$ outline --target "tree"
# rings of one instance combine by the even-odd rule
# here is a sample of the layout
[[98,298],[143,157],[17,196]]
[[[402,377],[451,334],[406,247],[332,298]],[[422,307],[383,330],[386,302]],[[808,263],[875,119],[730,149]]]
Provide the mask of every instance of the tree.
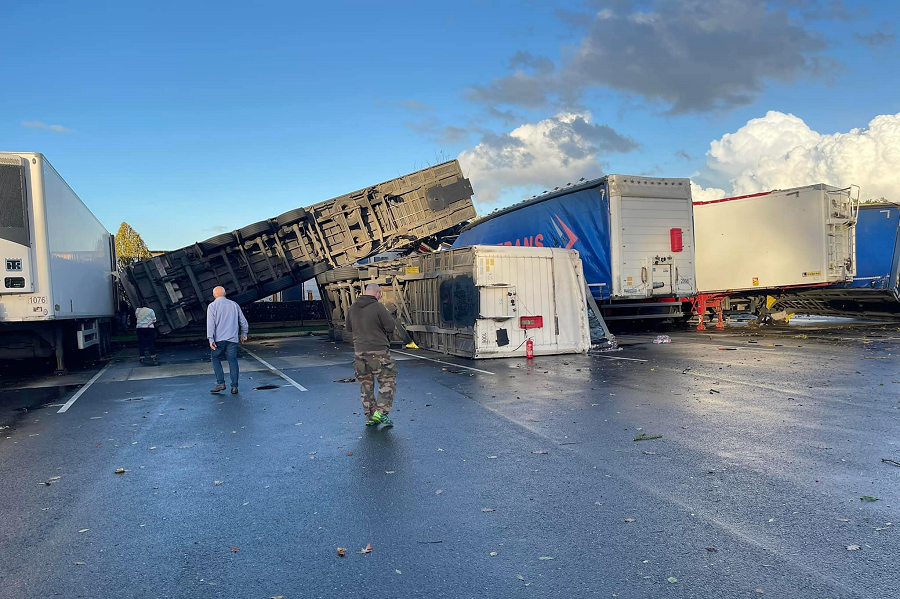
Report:
[[115,241],[118,265],[120,269],[122,269],[137,262],[151,258],[152,256],[145,243],[140,236],[131,226],[124,222],[122,222],[115,237]]

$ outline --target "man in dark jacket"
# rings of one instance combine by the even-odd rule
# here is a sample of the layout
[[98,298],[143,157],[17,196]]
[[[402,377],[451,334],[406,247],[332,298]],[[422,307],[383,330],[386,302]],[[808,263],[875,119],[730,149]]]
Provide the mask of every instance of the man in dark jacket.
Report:
[[[346,321],[346,330],[352,332],[355,356],[354,365],[356,377],[360,384],[362,402],[367,426],[382,424],[390,428],[393,424],[388,415],[391,409],[396,386],[397,367],[390,353],[390,339],[396,324],[394,319],[384,305],[380,303],[381,289],[377,284],[369,284],[366,288],[365,293],[356,300],[349,309]],[[375,396],[375,381],[377,377],[379,388],[377,400]]]

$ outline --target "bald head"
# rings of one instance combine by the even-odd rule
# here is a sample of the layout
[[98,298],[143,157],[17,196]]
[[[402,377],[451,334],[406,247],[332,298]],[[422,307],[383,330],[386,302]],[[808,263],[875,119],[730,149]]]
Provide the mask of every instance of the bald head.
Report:
[[372,296],[379,300],[382,294],[381,289],[379,285],[374,283],[371,283],[366,286],[365,291],[365,295]]
[[217,299],[221,297],[226,297],[226,292],[223,286],[216,286],[213,291],[213,295],[214,299]]

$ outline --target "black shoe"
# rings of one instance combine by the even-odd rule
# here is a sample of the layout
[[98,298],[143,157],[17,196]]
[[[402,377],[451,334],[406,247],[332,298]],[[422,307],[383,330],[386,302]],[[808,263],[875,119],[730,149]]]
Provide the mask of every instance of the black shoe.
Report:
[[232,387],[231,390],[231,394],[233,395],[237,395],[238,393],[238,387]]

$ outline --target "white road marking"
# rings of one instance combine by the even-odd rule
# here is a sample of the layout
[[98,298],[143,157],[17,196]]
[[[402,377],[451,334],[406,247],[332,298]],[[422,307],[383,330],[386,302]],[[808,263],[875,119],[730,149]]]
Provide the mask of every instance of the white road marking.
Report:
[[407,356],[418,359],[430,361],[446,365],[469,370],[486,374],[494,375],[495,373],[470,367],[460,365],[426,357],[408,353],[396,350],[391,350],[392,352]]
[[59,409],[57,413],[65,413],[85,391],[109,369],[113,362],[110,362],[87,382],[84,386],[80,389]]
[[245,351],[269,370],[285,380],[300,391],[307,391],[307,389],[270,364],[251,351],[244,348]]
[[648,362],[648,360],[644,359],[629,358],[627,357],[613,356],[601,354],[589,354],[595,357],[600,357],[610,359],[625,360],[629,361]]

